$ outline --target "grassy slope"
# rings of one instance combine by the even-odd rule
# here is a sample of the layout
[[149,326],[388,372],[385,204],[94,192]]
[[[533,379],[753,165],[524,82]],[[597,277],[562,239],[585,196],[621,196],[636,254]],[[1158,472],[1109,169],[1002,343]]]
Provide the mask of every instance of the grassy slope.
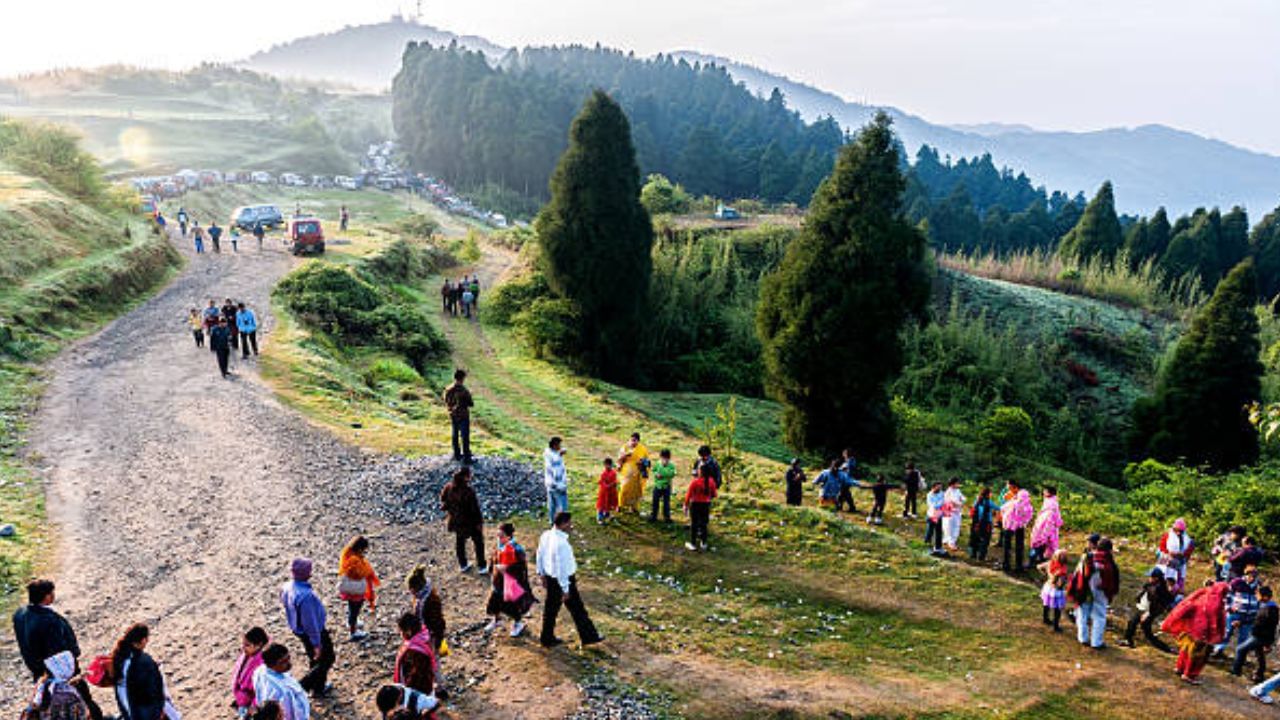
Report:
[[19,457],[25,418],[34,406],[41,387],[39,364],[71,339],[95,328],[128,306],[129,301],[161,282],[180,261],[170,245],[155,235],[139,219],[108,216],[56,193],[41,181],[0,168],[0,324],[13,329],[16,338],[7,345],[0,343],[0,521],[16,524],[17,537],[0,541],[0,605],[15,602],[17,585],[30,575],[41,557],[40,548],[47,542],[42,493],[37,479]]
[[[586,654],[577,672],[600,671],[658,694],[675,713],[699,717],[817,717],[837,712],[879,717],[1135,717],[1164,710],[1167,660],[1148,653],[1083,657],[1069,639],[1042,632],[1035,584],[1015,583],[985,568],[924,557],[919,525],[894,521],[876,530],[810,507],[795,509],[781,505],[780,460],[788,455],[772,431],[778,410],[771,403],[739,401],[741,439],[750,450],[747,479],[737,479],[715,510],[712,527],[714,552],[700,556],[683,552],[684,526],[653,525],[628,516],[608,528],[580,522],[578,544],[592,608],[616,649],[608,655]],[[684,468],[697,441],[693,433],[722,397],[685,394],[643,393],[581,379],[523,354],[506,332],[442,317],[457,363],[468,368],[477,401],[475,443],[480,452],[508,454],[535,462],[546,436],[563,434],[571,451],[572,506],[583,518],[590,516],[599,458],[614,453],[628,432],[639,430],[651,448],[670,446]],[[287,335],[264,363],[271,381],[291,404],[347,439],[376,449],[414,454],[447,451],[447,422],[436,398],[448,372],[409,387],[371,388],[305,334],[286,325]],[[962,431],[925,418],[907,426],[905,448],[934,476],[963,471],[973,452]],[[1057,469],[1026,463],[1027,473],[1112,501],[1119,496]],[[1241,717],[1250,707],[1227,696],[1222,705],[1193,705],[1201,717]],[[1150,560],[1146,547],[1121,548],[1120,564],[1133,572]],[[536,517],[518,521],[527,539],[537,530]],[[419,300],[434,308],[430,282]],[[1139,581],[1127,573],[1125,598]]]

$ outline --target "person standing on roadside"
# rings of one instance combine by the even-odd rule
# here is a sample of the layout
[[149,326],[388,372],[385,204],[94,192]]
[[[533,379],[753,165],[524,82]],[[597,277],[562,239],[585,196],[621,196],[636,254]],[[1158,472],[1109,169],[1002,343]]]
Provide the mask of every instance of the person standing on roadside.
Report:
[[[38,680],[46,673],[45,659],[65,651],[78,661],[80,650],[75,633],[68,621],[51,607],[55,600],[55,583],[49,580],[37,579],[27,585],[28,604],[18,609],[13,616],[13,628],[20,655],[34,680]],[[102,712],[91,697],[88,684],[81,678],[72,684],[85,703],[92,720],[103,720]],[[75,676],[79,675],[78,667]]]
[[1006,572],[1023,573],[1027,557],[1025,545],[1027,528],[1035,514],[1029,492],[1020,488],[1016,482],[1009,481],[1009,490],[1013,495],[1012,499],[1006,501],[1001,508],[1001,545],[1003,549],[1003,558],[1002,569]]
[[554,519],[559,513],[568,511],[567,478],[567,472],[564,459],[565,451],[562,447],[562,439],[558,437],[551,437],[548,448],[544,450],[544,483],[547,493],[547,502],[549,522],[554,524]]
[[236,321],[242,352],[242,359],[248,359],[250,351],[251,344],[254,357],[258,355],[258,347],[256,334],[258,325],[256,315],[251,308],[246,307],[245,303],[241,302],[237,305]]
[[292,664],[289,651],[283,644],[271,643],[262,652],[262,665],[257,668],[252,676],[254,693],[257,704],[260,708],[270,703],[275,703],[281,711],[280,716],[282,720],[308,720],[311,716],[310,701],[302,684],[290,675]]
[[800,458],[793,458],[785,474],[785,490],[786,504],[792,506],[801,506],[803,499],[803,485],[807,481]]
[[686,548],[695,551],[705,551],[707,547],[711,505],[717,493],[710,466],[702,465],[700,476],[689,483],[684,501],[684,509],[690,520],[690,541],[686,543]]
[[470,572],[474,566],[467,560],[466,544],[469,539],[474,547],[476,561],[480,574],[488,573],[484,551],[483,528],[483,515],[475,490],[470,484],[472,472],[469,466],[463,466],[455,472],[450,482],[445,485],[440,496],[441,509],[446,513],[446,525],[448,530],[455,535],[455,549],[460,571],[464,573]]
[[719,464],[712,454],[711,446],[707,445],[701,445],[697,451],[698,458],[695,462],[690,478],[700,477],[702,465],[708,465],[711,469],[712,477],[715,483],[717,490],[719,490],[722,484],[722,472]]
[[918,494],[923,484],[923,477],[912,461],[907,461],[904,475],[904,484],[905,495],[902,514],[903,519],[915,519],[917,515]]
[[[326,626],[327,618],[324,606],[320,599],[314,592],[310,583],[313,570],[312,559],[300,557],[292,561],[290,569],[292,579],[283,586],[280,597],[289,629],[302,644],[310,664],[309,672],[299,681],[300,686],[314,697],[323,697],[329,690],[328,675],[336,659],[331,636]],[[270,664],[264,650],[264,663]]]
[[229,376],[229,359],[231,350],[230,331],[225,318],[219,317],[216,324],[210,332],[209,344],[216,356],[218,367],[222,377],[225,378]]
[[664,522],[670,522],[670,502],[673,482],[677,469],[672,460],[672,454],[670,449],[662,449],[659,454],[659,461],[650,469],[653,477],[651,512],[649,518],[651,522],[657,520],[659,506],[661,502]]
[[598,633],[580,596],[576,581],[577,565],[573,550],[569,542],[569,534],[572,530],[571,515],[567,512],[559,512],[554,519],[553,526],[542,534],[536,554],[536,570],[546,591],[540,642],[544,648],[552,648],[564,642],[555,635],[556,620],[562,605],[568,609],[573,620],[582,646],[589,646],[602,642],[604,638]]
[[471,394],[464,384],[467,374],[463,369],[457,369],[454,374],[454,382],[445,390],[444,400],[451,422],[451,437],[454,461],[459,461],[469,465],[472,461],[470,446],[470,409],[475,405]]

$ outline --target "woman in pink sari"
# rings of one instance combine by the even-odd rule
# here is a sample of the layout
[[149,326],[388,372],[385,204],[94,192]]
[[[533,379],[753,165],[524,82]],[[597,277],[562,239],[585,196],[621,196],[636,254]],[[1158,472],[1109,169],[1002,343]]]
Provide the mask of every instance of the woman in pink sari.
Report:
[[1058,498],[1056,496],[1056,487],[1046,486],[1043,492],[1044,498],[1042,507],[1036,518],[1031,534],[1031,565],[1036,565],[1052,557],[1059,547],[1059,533],[1062,523]]

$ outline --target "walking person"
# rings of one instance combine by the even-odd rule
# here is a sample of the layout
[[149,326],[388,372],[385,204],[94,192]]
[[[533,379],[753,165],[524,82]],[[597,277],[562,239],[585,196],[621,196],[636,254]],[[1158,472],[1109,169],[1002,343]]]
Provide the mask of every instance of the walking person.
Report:
[[504,614],[513,620],[510,637],[519,637],[525,629],[524,616],[528,613],[535,601],[529,579],[527,556],[523,547],[515,541],[515,527],[510,523],[502,523],[497,533],[497,548],[491,561],[492,575],[492,585],[485,610],[491,619],[484,630],[491,633],[497,626]]
[[472,317],[472,306],[474,299],[474,295],[464,281],[460,281],[461,293],[461,304],[463,317],[469,319]]
[[884,521],[884,511],[887,504],[888,490],[898,487],[894,484],[889,483],[884,475],[876,475],[874,480],[869,487],[873,495],[873,503],[871,511],[866,520],[868,524],[882,525]]
[[603,469],[599,478],[596,505],[598,524],[603,524],[612,519],[613,514],[617,511],[619,506],[618,487],[619,482],[617,473],[614,469],[612,458],[604,458],[603,463]]
[[76,660],[69,651],[63,651],[44,659],[46,671],[37,681],[31,698],[25,710],[21,715],[22,720],[84,720],[90,716],[87,705],[71,682],[76,673]]
[[934,482],[926,496],[926,531],[924,541],[929,548],[929,554],[935,556],[942,556],[946,554],[943,548],[943,529],[942,524],[944,516],[945,492],[940,482]]
[[197,348],[203,348],[204,344],[204,320],[197,308],[192,308],[189,313],[188,324],[190,328]]
[[969,542],[969,552],[971,560],[986,561],[993,532],[995,515],[998,511],[998,507],[991,497],[992,491],[989,486],[983,486],[970,512],[971,520]]
[[485,562],[483,531],[483,514],[474,488],[469,484],[473,474],[469,466],[463,466],[453,473],[452,480],[443,487],[440,497],[441,509],[445,512],[447,530],[455,535],[455,551],[461,573],[469,573],[474,566],[467,560],[466,545],[468,540],[472,543],[479,572],[483,574],[489,572]]
[[[210,299],[208,305],[202,312],[205,333],[212,341],[212,330],[216,327],[220,312],[214,300]],[[210,348],[213,352],[212,344],[210,341]]]
[[233,253],[238,253],[238,243],[240,236],[239,228],[233,225],[229,232],[229,238],[233,249]]
[[179,223],[180,231],[184,238],[187,234],[188,219],[188,215],[184,207],[180,207],[176,216]]
[[584,647],[602,642],[604,638],[598,633],[580,596],[576,580],[577,563],[568,537],[572,529],[571,514],[562,511],[555,517],[553,527],[542,533],[536,555],[536,570],[546,591],[540,642],[544,648],[552,648],[564,642],[555,635],[556,620],[562,605],[568,609],[576,627],[580,642]]
[[1098,543],[1097,550],[1082,558],[1069,582],[1068,594],[1076,605],[1077,641],[1098,651],[1105,648],[1104,636],[1106,627],[1107,611],[1111,602],[1118,593],[1120,581],[1119,570],[1114,560],[1111,539],[1104,537]]
[[230,375],[229,368],[229,359],[231,350],[230,331],[225,318],[220,317],[216,320],[216,324],[210,333],[209,342],[211,348],[216,355],[217,364],[222,377],[226,378]]
[[1176,586],[1180,594],[1185,588],[1186,570],[1195,547],[1195,543],[1187,531],[1187,524],[1183,518],[1178,518],[1172,525],[1161,537],[1158,543],[1157,566],[1167,568],[1173,572],[1177,579]]
[[1214,645],[1213,657],[1223,657],[1234,635],[1237,648],[1250,638],[1260,605],[1257,595],[1258,586],[1257,577],[1257,568],[1250,566],[1244,576],[1230,581],[1226,607],[1227,613],[1225,635],[1222,641]]
[[1262,586],[1258,591],[1259,607],[1252,630],[1248,639],[1238,644],[1230,672],[1238,677],[1242,674],[1244,663],[1250,653],[1255,654],[1256,666],[1252,677],[1253,683],[1262,683],[1266,676],[1266,657],[1275,645],[1277,636],[1277,624],[1280,619],[1280,608],[1274,600],[1272,590],[1269,586]]
[[677,469],[672,459],[671,450],[663,448],[659,454],[659,460],[651,469],[653,479],[650,521],[657,521],[659,506],[661,502],[663,522],[671,522],[670,503],[673,482]]
[[478,278],[474,273],[468,287],[472,295],[471,303],[473,312],[478,315],[478,304],[480,293],[480,284]]
[[[193,240],[196,254],[203,254],[205,250],[204,238],[203,233],[198,223],[193,222],[191,229],[191,236]],[[184,237],[186,236],[186,232],[184,228]]]
[[420,619],[413,612],[406,612],[398,619],[397,625],[402,641],[396,655],[393,671],[393,682],[427,695],[434,694],[438,665],[429,631],[424,628]]
[[1012,480],[1009,488],[1014,494],[1014,498],[1005,502],[1001,508],[1001,543],[1003,550],[1003,558],[1002,569],[1006,572],[1014,572],[1020,575],[1024,570],[1027,557],[1025,547],[1027,526],[1031,521],[1035,513],[1028,491],[1019,488]]
[[907,461],[904,473],[904,485],[905,494],[902,515],[904,519],[915,519],[917,515],[917,502],[918,494],[923,485],[923,477],[912,461]]
[[855,487],[861,487],[860,479],[863,474],[862,468],[858,464],[852,449],[846,448],[842,454],[843,463],[842,468],[844,473],[851,482],[843,484],[837,497],[835,506],[837,512],[847,506],[850,513],[858,513],[851,490]]
[[159,668],[150,655],[145,652],[150,636],[148,625],[139,623],[130,627],[116,643],[111,655],[111,677],[114,681],[115,692],[121,720],[160,720],[165,716],[167,700],[164,679]]
[[250,345],[252,345],[252,352],[255,358],[258,354],[257,333],[258,326],[256,314],[241,301],[237,307],[235,319],[240,339],[240,344],[242,351],[242,359],[248,359],[250,351]]
[[562,448],[562,438],[553,436],[543,454],[544,464],[544,483],[547,493],[548,522],[554,525],[554,519],[559,513],[568,511],[567,474],[564,457],[566,451]]
[[1224,601],[1229,590],[1228,583],[1217,582],[1209,586],[1199,588],[1174,606],[1161,626],[1161,630],[1177,638],[1178,653],[1175,670],[1184,682],[1194,685],[1202,684],[1199,678],[1207,662],[1213,645],[1221,641],[1225,633]]
[[302,683],[291,676],[292,662],[289,651],[283,644],[271,643],[262,652],[262,665],[253,672],[253,684],[256,701],[261,709],[272,702],[279,708],[281,720],[309,720],[311,716],[310,700]]
[[[313,562],[308,558],[300,557],[293,560],[290,566],[291,580],[283,586],[280,597],[289,629],[302,644],[309,663],[309,671],[299,682],[300,686],[314,697],[321,697],[327,694],[331,688],[327,677],[336,659],[332,638],[328,629],[326,612],[322,602],[313,590],[310,581],[313,570]],[[264,661],[269,665],[269,658],[264,657]]]
[[1059,541],[1059,531],[1062,526],[1062,522],[1056,488],[1048,486],[1043,489],[1043,504],[1034,522],[1031,533],[1031,550],[1030,561],[1032,565],[1037,565],[1057,552]]
[[853,482],[841,468],[841,462],[838,458],[831,461],[830,466],[815,478],[814,485],[820,486],[820,507],[831,507],[835,513],[840,511],[837,503],[842,491],[851,486]]
[[699,447],[697,451],[698,459],[695,463],[691,475],[691,479],[700,476],[702,465],[709,465],[717,490],[721,488],[723,480],[720,466],[718,462],[714,457],[710,446],[704,444]]
[[222,229],[216,224],[216,221],[211,221],[207,229],[207,233],[212,245],[214,253],[220,254],[220,241],[222,233]]
[[256,670],[264,664],[262,654],[269,643],[269,637],[262,627],[253,627],[245,633],[242,639],[241,652],[233,669],[232,678],[233,705],[239,717],[246,719],[258,703],[254,690],[253,677]]
[[470,447],[470,409],[475,405],[471,393],[465,386],[466,372],[458,368],[454,374],[454,381],[444,392],[444,402],[451,421],[451,438],[454,460],[469,464],[473,462]]
[[231,298],[227,298],[221,308],[221,315],[226,320],[230,334],[230,347],[234,350],[239,348],[239,335],[237,323],[237,305]]
[[709,521],[712,502],[718,493],[708,465],[701,468],[700,476],[691,481],[687,489],[684,501],[684,509],[690,520],[690,541],[685,544],[687,549],[697,551],[707,550]]
[[348,605],[347,622],[351,641],[355,642],[368,638],[368,633],[361,629],[360,612],[367,602],[371,615],[376,613],[377,588],[380,584],[380,580],[366,556],[370,546],[368,539],[361,535],[357,535],[341,550],[339,566],[340,579],[338,589],[340,597]]
[[342,205],[340,209],[340,232],[347,232],[350,216],[346,206]]
[[421,621],[430,634],[437,659],[440,655],[446,632],[446,622],[443,614],[441,598],[426,573],[426,567],[418,564],[406,578],[406,586],[413,598],[413,612]]
[[786,504],[790,506],[801,506],[803,501],[803,486],[807,480],[800,458],[793,458],[786,472],[784,479]]
[[265,228],[261,222],[256,222],[253,228],[253,234],[257,241],[259,251],[261,252],[263,248],[265,233]]
[[452,299],[452,288],[450,283],[447,278],[443,282],[441,289],[442,311],[446,313],[451,313]]
[[1210,551],[1214,568],[1214,579],[1222,581],[1229,579],[1227,575],[1227,565],[1232,554],[1240,547],[1247,532],[1243,526],[1233,525],[1215,540]]
[[619,450],[617,474],[620,480],[618,499],[619,507],[638,513],[640,501],[644,493],[644,486],[651,463],[649,450],[641,441],[639,433],[632,433],[626,444]]
[[1154,633],[1154,623],[1175,604],[1176,574],[1168,574],[1165,568],[1156,567],[1151,570],[1134,605],[1130,610],[1124,637],[1120,644],[1124,647],[1136,648],[1135,639],[1138,628],[1142,629],[1144,636],[1153,647],[1169,654],[1175,651]]
[[[13,616],[12,623],[16,641],[23,663],[31,673],[33,681],[40,679],[47,669],[45,659],[63,652],[69,652],[78,663],[73,677],[79,676],[78,659],[81,653],[74,630],[65,618],[51,608],[56,599],[55,584],[52,580],[36,579],[27,584],[27,604],[19,608]],[[103,715],[98,705],[93,700],[87,683],[81,677],[72,683],[84,701],[92,720],[102,720]]]

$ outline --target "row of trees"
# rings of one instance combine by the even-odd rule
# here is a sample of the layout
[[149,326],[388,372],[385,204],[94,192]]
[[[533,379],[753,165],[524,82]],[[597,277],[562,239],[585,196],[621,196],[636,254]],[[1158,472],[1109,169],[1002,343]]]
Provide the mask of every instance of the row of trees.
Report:
[[756,97],[719,66],[694,64],[664,56],[647,60],[599,47],[534,48],[511,52],[494,68],[482,54],[452,46],[441,48],[423,44],[408,46],[393,85],[394,127],[413,164],[464,188],[492,183],[541,200],[547,197],[547,181],[566,146],[565,131],[586,96],[603,87],[628,115],[637,164],[646,173],[660,173],[678,182],[694,194],[807,203],[818,183],[830,170],[834,155],[846,138],[836,122],[827,119],[809,125],[787,107],[778,90],[767,99]]

